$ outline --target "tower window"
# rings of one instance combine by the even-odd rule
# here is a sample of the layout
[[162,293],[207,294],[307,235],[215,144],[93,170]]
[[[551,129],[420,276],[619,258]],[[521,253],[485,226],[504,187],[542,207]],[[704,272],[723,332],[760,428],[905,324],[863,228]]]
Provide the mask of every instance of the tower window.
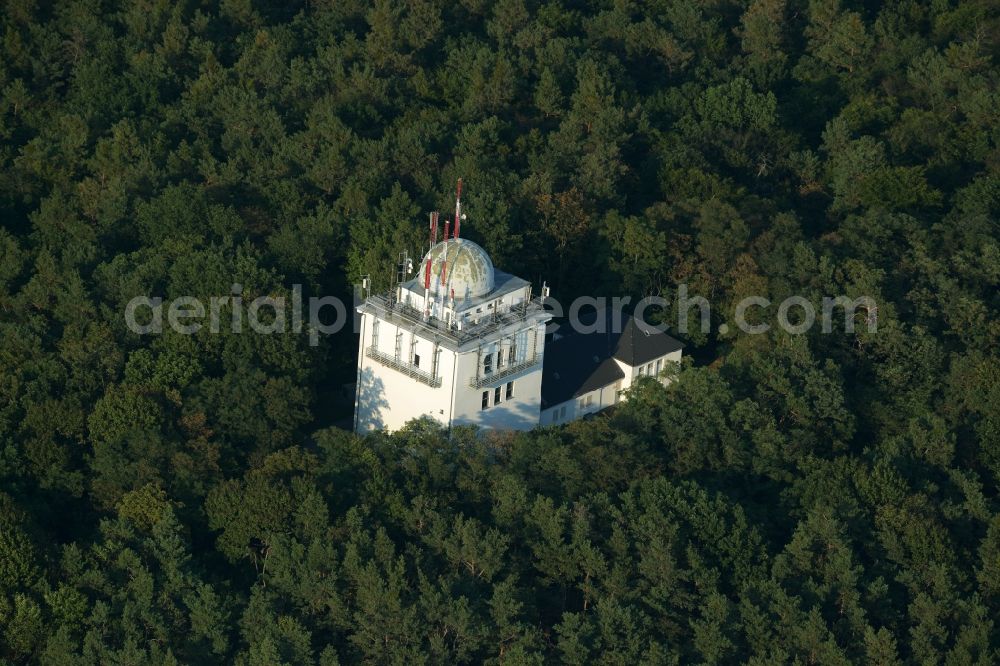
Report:
[[482,391],[482,404],[480,408],[485,409],[489,407],[489,391]]
[[516,342],[512,340],[511,343],[508,354],[508,364],[512,365],[516,362]]
[[513,392],[514,382],[512,381],[507,383],[506,388],[506,392],[505,399],[510,400],[513,396]]
[[494,391],[494,405],[499,404],[501,400],[501,387],[498,386]]
[[419,354],[414,354],[413,357],[413,362],[414,366],[419,367],[420,363],[420,358]]
[[491,374],[493,369],[492,366],[492,352],[485,355],[483,362],[483,368],[484,374]]

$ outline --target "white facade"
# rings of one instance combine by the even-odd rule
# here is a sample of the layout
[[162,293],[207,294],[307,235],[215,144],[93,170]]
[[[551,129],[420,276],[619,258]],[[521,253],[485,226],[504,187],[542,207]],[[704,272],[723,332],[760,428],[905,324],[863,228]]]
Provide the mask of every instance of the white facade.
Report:
[[630,388],[639,377],[646,376],[655,377],[665,386],[670,383],[670,378],[662,375],[663,371],[671,364],[680,364],[682,356],[682,351],[678,350],[636,366],[631,366],[618,359],[614,359],[622,369],[625,376],[623,380],[623,389]]
[[602,410],[615,404],[621,400],[622,383],[620,379],[619,381],[612,383],[545,409],[541,413],[540,425],[554,425],[572,421]]

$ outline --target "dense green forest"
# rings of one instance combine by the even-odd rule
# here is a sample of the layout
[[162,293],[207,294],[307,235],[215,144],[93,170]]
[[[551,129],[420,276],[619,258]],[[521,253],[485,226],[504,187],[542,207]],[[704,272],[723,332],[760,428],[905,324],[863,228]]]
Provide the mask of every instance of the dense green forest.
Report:
[[[205,1],[7,0],[0,18],[0,664],[592,664],[994,664],[1000,661],[1000,34],[1000,6],[993,0],[707,0],[427,0]],[[508,271],[548,284],[562,300],[583,294],[670,295],[679,284],[713,299],[714,330],[686,337],[691,357],[669,388],[642,382],[613,413],[563,427],[516,434],[444,433],[426,424],[362,438],[331,426],[349,406],[339,389],[354,379],[355,339],[347,332],[310,347],[306,335],[135,335],[124,325],[125,304],[135,296],[226,295],[239,282],[246,297],[290,291],[344,296],[361,273],[387,286],[400,248],[420,254],[428,210],[448,210],[459,175],[466,183],[467,234]],[[870,296],[878,302],[878,331],[752,335],[716,332],[732,304],[748,295]]]

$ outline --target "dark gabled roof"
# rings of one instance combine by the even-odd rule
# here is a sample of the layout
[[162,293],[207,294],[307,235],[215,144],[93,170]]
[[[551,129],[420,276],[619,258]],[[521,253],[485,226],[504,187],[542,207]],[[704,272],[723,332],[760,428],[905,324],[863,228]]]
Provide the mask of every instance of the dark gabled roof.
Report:
[[623,315],[624,321],[615,326],[610,309],[598,313],[580,314],[581,324],[592,327],[599,317],[605,317],[603,332],[574,332],[565,323],[545,346],[542,386],[542,407],[548,408],[624,378],[625,374],[615,359],[634,367],[683,348],[683,343],[628,315]]
[[631,316],[625,325],[614,353],[615,358],[631,366],[635,367],[683,348],[683,343],[668,335],[659,331],[654,327]]
[[605,334],[580,334],[574,333],[546,343],[543,361],[542,396],[542,406],[547,407],[564,402],[578,395],[585,393],[623,378],[624,374],[609,352],[607,340]]

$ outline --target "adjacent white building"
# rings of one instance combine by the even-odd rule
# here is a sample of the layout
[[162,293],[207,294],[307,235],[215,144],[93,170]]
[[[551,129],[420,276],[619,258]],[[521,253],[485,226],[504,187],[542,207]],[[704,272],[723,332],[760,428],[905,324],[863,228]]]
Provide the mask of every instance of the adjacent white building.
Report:
[[623,392],[645,375],[665,384],[670,381],[670,366],[681,362],[683,343],[632,316],[616,319],[610,309],[596,313],[584,322],[588,332],[570,332],[562,336],[556,335],[547,345],[547,359],[543,373],[541,425],[557,424],[587,416],[619,402]]
[[[355,409],[355,430],[361,433],[379,429],[396,430],[415,418],[427,417],[447,427],[468,423],[489,429],[525,429],[572,420],[616,403],[624,390],[643,374],[659,376],[669,361],[680,361],[682,343],[629,317],[624,323],[600,333],[575,333],[546,339],[546,324],[552,319],[526,280],[495,269],[487,253],[475,243],[458,237],[448,239],[446,226],[445,241],[435,243],[417,267],[417,277],[401,283],[387,295],[369,295],[358,308],[361,318]],[[436,217],[432,217],[431,237],[436,239]]]

